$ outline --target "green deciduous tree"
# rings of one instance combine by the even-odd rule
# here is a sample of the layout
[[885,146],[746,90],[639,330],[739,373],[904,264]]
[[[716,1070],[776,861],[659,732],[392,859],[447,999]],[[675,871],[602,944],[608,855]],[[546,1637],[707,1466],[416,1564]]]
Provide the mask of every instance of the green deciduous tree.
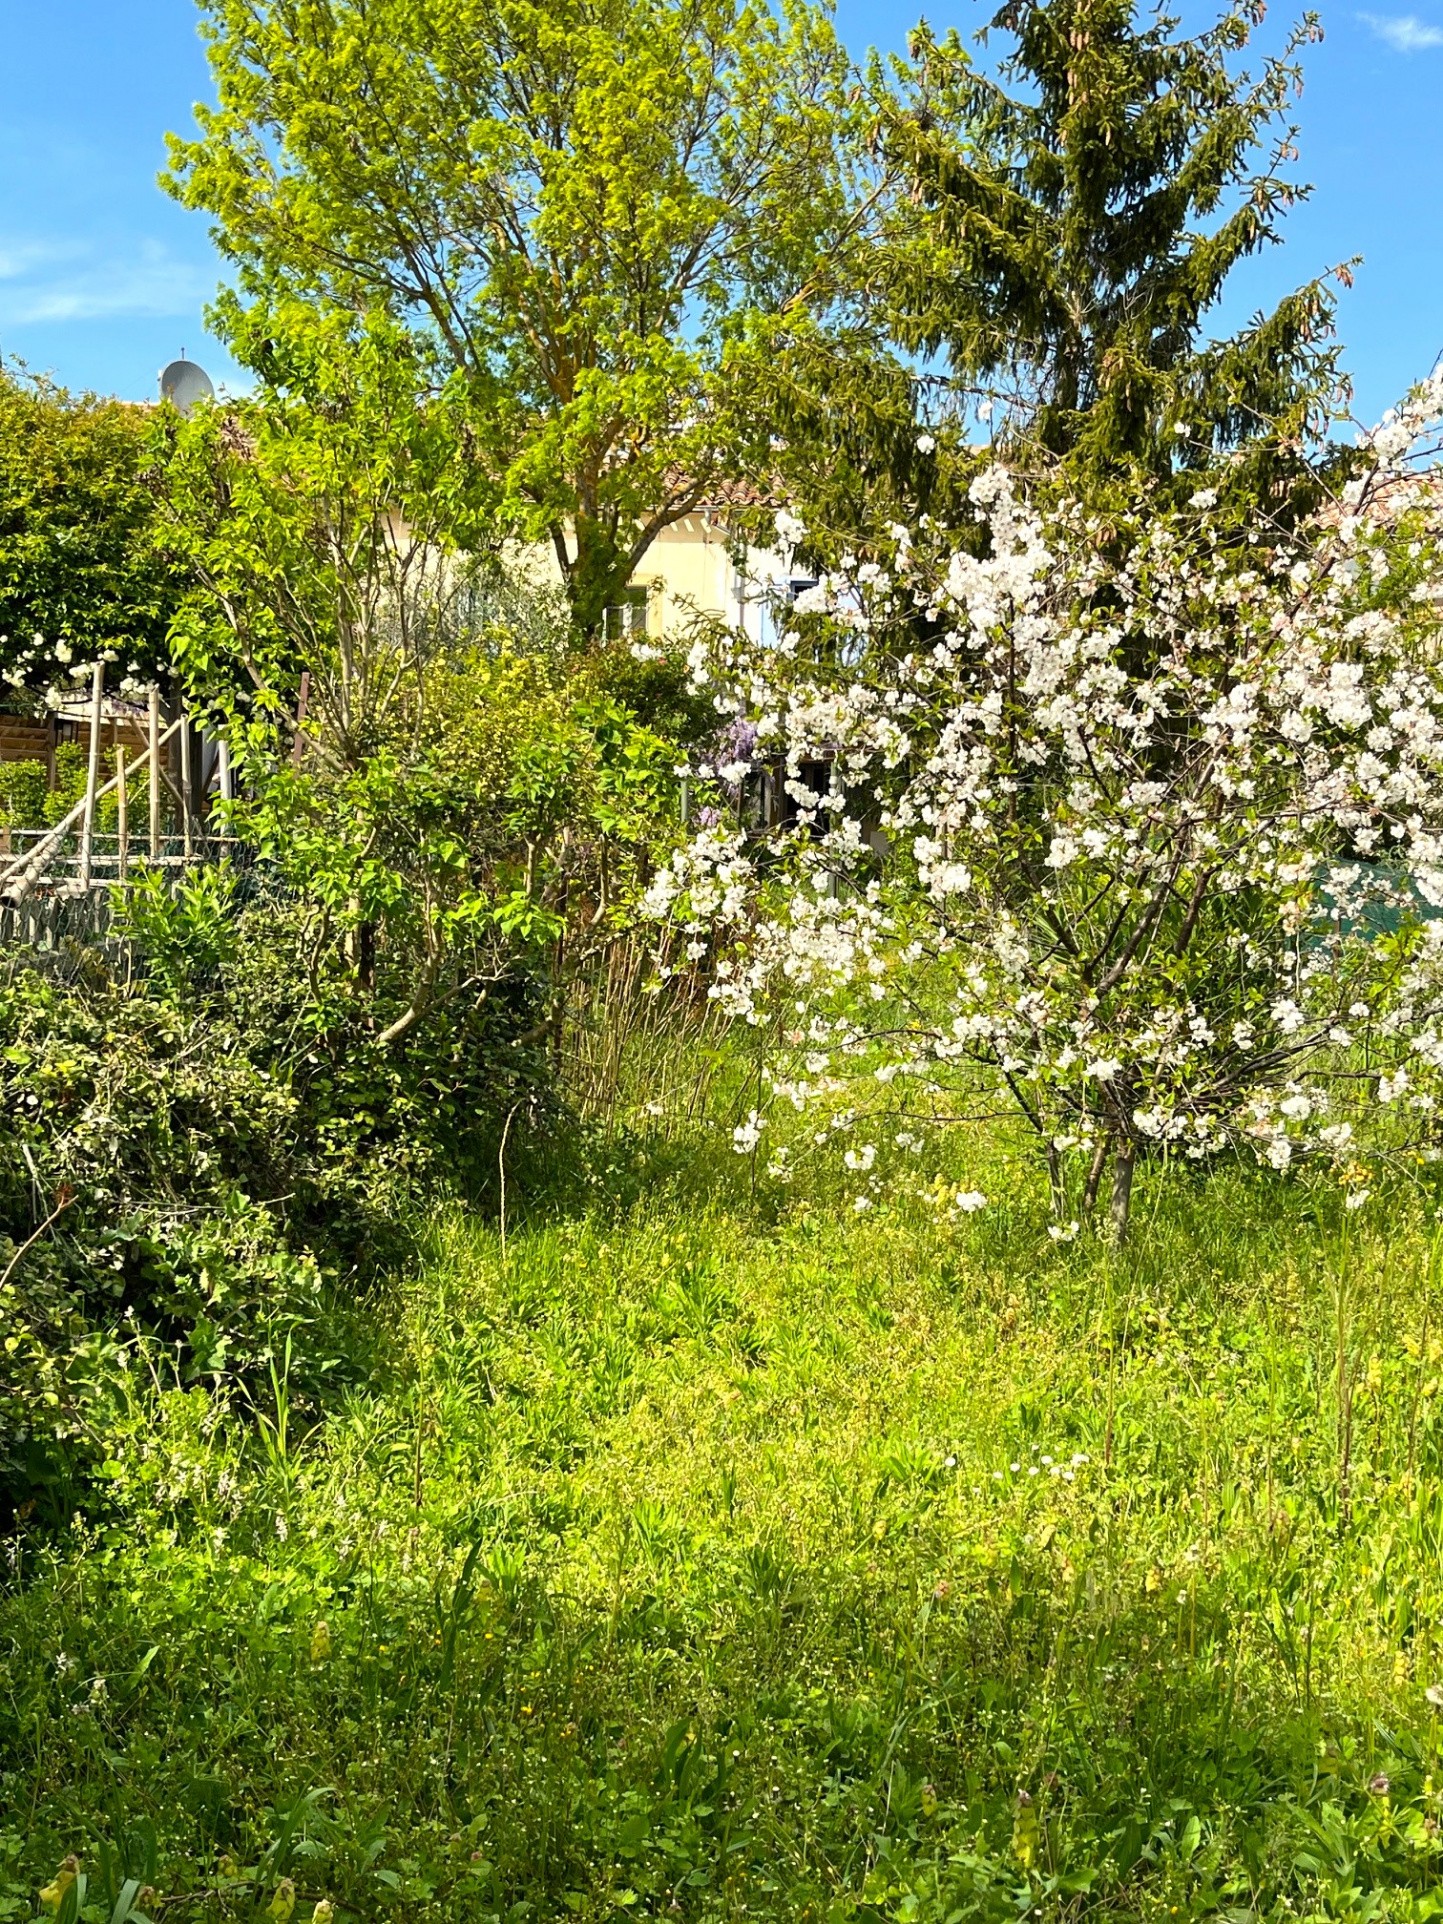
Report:
[[173,139],[169,186],[186,204],[208,211],[240,286],[219,303],[221,329],[247,353],[246,306],[285,290],[345,309],[378,305],[421,337],[469,422],[470,451],[507,525],[554,548],[578,628],[591,634],[656,535],[707,500],[720,474],[765,463],[770,428],[744,351],[804,289],[851,217],[840,140],[846,63],[824,14],[800,0],[775,9],[743,0],[202,0],[219,106],[199,111],[199,139]]
[[468,583],[456,549],[486,518],[484,490],[479,507],[467,461],[463,426],[444,397],[428,396],[425,358],[406,329],[375,309],[359,316],[288,300],[245,316],[245,350],[264,376],[255,394],[170,421],[161,540],[190,586],[171,627],[172,654],[193,695],[223,716],[236,748],[263,757],[288,747],[304,674],[313,743],[329,765],[355,765],[383,735],[452,624]]
[[42,691],[102,654],[118,661],[117,682],[127,674],[148,680],[165,667],[167,627],[181,590],[176,572],[148,541],[158,496],[147,411],[122,402],[69,393],[43,377],[31,377],[13,365],[0,368],[0,669],[12,690]]
[[608,691],[605,651],[575,660],[564,620],[549,631],[535,591],[527,622],[516,619],[528,590],[463,550],[490,526],[489,491],[475,488],[467,420],[452,391],[428,391],[425,345],[385,312],[316,311],[293,299],[250,316],[266,333],[252,349],[268,380],[254,395],[171,422],[164,541],[194,582],[172,628],[176,663],[193,699],[209,711],[234,748],[247,793],[234,822],[308,913],[303,941],[314,1022],[329,1036],[357,1024],[371,1046],[419,1042],[422,1022],[444,1005],[453,1027],[465,1011],[505,1005],[518,1032],[554,1027],[561,975],[610,933],[615,906],[657,823],[674,811],[674,748]]

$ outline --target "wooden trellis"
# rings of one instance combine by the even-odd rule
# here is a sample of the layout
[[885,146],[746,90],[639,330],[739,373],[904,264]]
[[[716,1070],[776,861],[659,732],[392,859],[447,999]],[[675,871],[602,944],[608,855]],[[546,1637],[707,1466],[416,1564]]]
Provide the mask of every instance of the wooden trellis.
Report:
[[[215,853],[206,822],[197,812],[192,777],[192,728],[184,711],[163,727],[158,691],[150,691],[146,747],[131,760],[117,736],[114,773],[102,783],[100,758],[104,699],[104,664],[97,662],[92,679],[86,785],[83,797],[60,822],[40,833],[25,849],[0,857],[0,907],[16,909],[33,896],[83,896],[128,882],[137,856],[131,837],[131,798],[146,781],[148,841],[142,858],[150,867],[177,868],[210,858]],[[97,834],[98,804],[113,795],[117,805],[117,827],[114,837]],[[216,761],[220,798],[231,800],[232,788],[229,756],[221,743]],[[162,795],[173,800],[179,836],[161,835]],[[174,742],[178,750],[179,780],[172,779],[166,752]]]

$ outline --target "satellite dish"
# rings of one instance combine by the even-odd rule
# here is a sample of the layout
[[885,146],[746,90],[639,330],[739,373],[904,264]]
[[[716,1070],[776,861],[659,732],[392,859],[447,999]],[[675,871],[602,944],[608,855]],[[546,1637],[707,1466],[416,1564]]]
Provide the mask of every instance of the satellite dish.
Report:
[[198,402],[215,398],[215,390],[211,379],[200,365],[182,358],[170,363],[160,375],[160,391],[162,399],[168,401],[183,415],[187,415]]

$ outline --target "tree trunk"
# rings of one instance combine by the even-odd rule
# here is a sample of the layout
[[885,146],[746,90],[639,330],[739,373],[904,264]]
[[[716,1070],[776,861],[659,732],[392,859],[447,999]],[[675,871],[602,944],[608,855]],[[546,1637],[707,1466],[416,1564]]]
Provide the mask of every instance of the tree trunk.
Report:
[[1111,1136],[1105,1133],[1097,1139],[1084,1189],[1082,1201],[1082,1214],[1085,1219],[1090,1219],[1095,1205],[1111,1144]]
[[1123,1247],[1127,1237],[1132,1187],[1136,1155],[1136,1143],[1125,1137],[1119,1140],[1115,1154],[1110,1205],[1110,1217],[1114,1243],[1118,1247]]
[[1052,1215],[1060,1223],[1066,1219],[1066,1186],[1061,1154],[1054,1142],[1048,1141],[1046,1152]]

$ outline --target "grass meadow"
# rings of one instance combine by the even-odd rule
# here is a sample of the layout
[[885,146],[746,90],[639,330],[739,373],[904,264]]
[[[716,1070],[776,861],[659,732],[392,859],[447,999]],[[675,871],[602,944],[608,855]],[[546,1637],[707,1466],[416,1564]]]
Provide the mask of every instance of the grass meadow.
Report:
[[370,1372],[320,1406],[293,1395],[283,1367],[244,1411],[167,1378],[164,1356],[135,1357],[99,1510],[47,1549],[17,1538],[0,1604],[0,1917],[55,1916],[36,1896],[71,1852],[81,1871],[59,1908],[85,1919],[163,1918],[484,1920],[653,1918],[842,1920],[1427,1918],[1443,1910],[1443,1463],[1443,1307],[1430,1209],[1410,1187],[1344,1213],[1335,1192],[1240,1169],[1144,1186],[1130,1249],[1047,1240],[1042,1183],[1020,1178],[1008,1142],[979,1135],[967,1150],[990,1207],[946,1222],[914,1199],[857,1216],[842,1194],[753,1191],[735,1169],[683,1171],[637,1204],[490,1227],[454,1214],[433,1224],[415,1267],[365,1313],[376,1334]]

